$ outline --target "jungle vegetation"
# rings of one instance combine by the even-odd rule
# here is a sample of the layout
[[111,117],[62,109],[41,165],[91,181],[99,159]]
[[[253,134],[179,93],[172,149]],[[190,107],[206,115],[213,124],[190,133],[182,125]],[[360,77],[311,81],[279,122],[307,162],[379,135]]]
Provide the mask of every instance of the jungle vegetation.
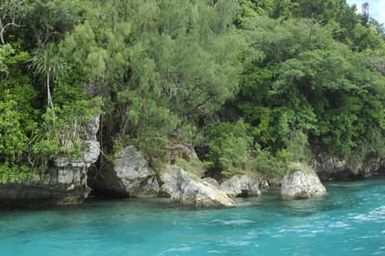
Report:
[[21,181],[45,170],[51,156],[60,154],[77,155],[82,150],[80,141],[84,135],[85,124],[95,115],[101,114],[101,128],[98,136],[106,159],[126,145],[132,144],[142,150],[154,168],[159,170],[166,160],[168,145],[178,143],[191,143],[209,172],[224,176],[248,170],[271,176],[280,175],[289,161],[307,161],[318,152],[361,161],[371,158],[385,156],[385,105],[385,33],[382,24],[369,17],[370,8],[366,4],[360,15],[357,11],[361,6],[349,6],[344,0],[93,0],[0,0],[0,181],[5,182]]

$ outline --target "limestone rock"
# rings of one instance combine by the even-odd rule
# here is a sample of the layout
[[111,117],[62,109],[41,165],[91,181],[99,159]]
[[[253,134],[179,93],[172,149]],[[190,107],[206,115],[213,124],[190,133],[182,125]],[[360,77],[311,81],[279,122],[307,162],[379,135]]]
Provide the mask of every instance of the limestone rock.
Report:
[[173,163],[179,158],[183,159],[187,161],[192,161],[199,160],[199,159],[192,145],[191,144],[181,143],[177,144],[169,145],[167,159],[168,157],[169,162]]
[[81,168],[83,167],[88,168],[94,163],[97,161],[100,153],[100,143],[97,141],[83,141],[83,152],[81,156],[75,159],[71,159],[67,156],[56,156],[53,160],[53,167],[62,168],[64,168],[70,166],[76,168]]
[[252,175],[235,175],[229,179],[224,181],[220,186],[220,189],[224,191],[227,195],[231,197],[254,196],[259,196],[261,195],[260,186],[262,185],[260,181],[261,181],[259,177]]
[[209,183],[199,178],[194,179],[189,174],[179,167],[170,165],[166,167],[162,175],[162,180],[163,184],[161,188],[162,193],[168,195],[172,200],[180,203],[183,205],[201,208],[208,208],[229,207],[234,206],[234,201],[228,197],[225,193]]
[[308,199],[308,198],[321,196],[326,194],[326,188],[324,187],[315,171],[309,167],[302,164],[297,163],[291,165],[287,173],[284,177],[282,183],[281,190],[281,194],[284,199]]
[[114,163],[114,166],[106,168],[100,172],[98,172],[95,178],[94,185],[98,190],[122,196],[139,197],[153,197],[158,195],[159,189],[159,185],[157,180],[155,171],[151,168],[141,152],[137,150],[134,146],[128,146],[121,151],[117,156]]
[[315,156],[311,162],[311,166],[315,169],[319,176],[323,180],[345,180],[355,178],[361,178],[370,177],[379,173],[385,173],[385,159],[380,158],[376,158],[368,160],[366,158],[365,162],[352,163],[346,159],[339,157],[334,156],[323,153],[320,153]]
[[88,123],[86,127],[86,140],[91,141],[95,141],[97,140],[97,136],[96,138],[99,129],[100,121],[100,117],[99,115],[97,116],[89,122]]
[[40,183],[36,184],[0,184],[0,208],[30,208],[60,205],[81,204],[88,195],[90,189],[86,186],[71,184],[58,184],[52,185]]
[[96,135],[99,128],[99,116],[92,120],[92,128],[87,127],[87,140],[82,141],[82,155],[75,159],[72,159],[67,156],[52,156],[52,160],[46,173],[32,181],[21,184],[0,184],[0,208],[5,207],[30,207],[54,205],[79,204],[83,202],[88,196],[90,192],[87,182],[87,173],[90,166],[97,161],[100,153],[100,144],[96,139]]
[[212,185],[217,188],[219,188],[220,185],[219,184],[217,180],[213,178],[209,177],[204,178],[202,179],[203,181]]

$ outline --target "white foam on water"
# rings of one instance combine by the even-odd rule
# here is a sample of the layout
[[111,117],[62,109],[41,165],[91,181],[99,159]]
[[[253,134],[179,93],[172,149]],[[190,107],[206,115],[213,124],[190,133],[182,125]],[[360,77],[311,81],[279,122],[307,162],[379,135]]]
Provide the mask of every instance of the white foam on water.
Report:
[[213,250],[209,250],[208,253],[211,254],[221,254],[221,255],[225,253],[225,251]]
[[216,219],[211,221],[215,223],[220,223],[226,225],[242,225],[251,224],[255,222],[247,219],[243,219],[227,220]]
[[324,233],[326,231],[322,229],[320,230],[312,230],[311,233],[316,234],[320,233]]
[[365,235],[367,236],[361,236],[358,238],[363,239],[372,239],[373,237],[374,236],[369,236]]
[[349,227],[349,225],[341,221],[338,221],[334,223],[328,225],[329,228],[345,228]]
[[278,234],[277,234],[276,235],[272,235],[271,238],[280,238],[285,236]]
[[230,240],[226,242],[222,245],[227,246],[240,246],[238,247],[244,246],[248,246],[250,243],[250,241],[234,240]]
[[[168,253],[169,253],[186,252],[191,251],[192,248],[188,246],[185,246],[181,247],[173,247],[163,251],[158,254],[159,256],[164,255]],[[175,255],[174,253],[173,255]]]
[[316,237],[316,234],[305,234],[303,235],[298,236],[300,237],[304,237],[302,238],[311,237]]
[[299,226],[298,227],[288,228],[279,229],[278,232],[279,233],[305,233],[309,232],[310,229],[304,229],[303,227]]
[[369,212],[365,214],[360,214],[353,217],[351,218],[358,221],[366,222],[364,221],[374,221],[385,220],[385,206],[381,206],[381,207],[376,208]]

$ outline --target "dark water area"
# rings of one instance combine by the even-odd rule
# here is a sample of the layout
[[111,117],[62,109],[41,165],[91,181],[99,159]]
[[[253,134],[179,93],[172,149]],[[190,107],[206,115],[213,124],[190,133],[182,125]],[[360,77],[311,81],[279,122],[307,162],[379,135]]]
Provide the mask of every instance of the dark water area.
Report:
[[239,200],[241,207],[229,209],[211,210],[195,210],[183,208],[162,199],[141,200],[137,199],[91,202],[81,206],[29,211],[0,211],[0,256],[7,256],[46,256],[74,255],[78,256],[117,255],[246,255],[385,255],[385,179],[379,178],[370,180],[327,183],[328,195],[320,199],[297,201],[281,201],[278,191],[269,191],[259,198]]

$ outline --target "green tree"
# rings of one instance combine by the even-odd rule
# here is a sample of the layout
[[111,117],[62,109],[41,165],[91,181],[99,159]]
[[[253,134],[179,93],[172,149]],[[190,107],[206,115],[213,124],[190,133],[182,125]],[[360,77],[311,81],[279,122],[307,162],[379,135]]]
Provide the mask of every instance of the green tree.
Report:
[[212,163],[214,169],[219,171],[223,176],[231,176],[245,169],[246,163],[251,155],[251,153],[254,149],[252,131],[251,127],[242,120],[240,120],[234,123],[226,123],[224,122],[211,124],[208,128],[207,140],[208,152],[206,160]]
[[6,44],[5,35],[6,37],[6,32],[13,27],[20,27],[22,18],[25,13],[26,9],[26,4],[24,0],[1,0],[0,3],[0,43],[4,45]]
[[[233,25],[239,7],[232,1],[219,1],[213,6],[204,1],[149,1],[145,3],[133,0],[126,3],[121,1],[97,3],[88,13],[98,13],[97,19],[93,17],[83,24],[79,24],[74,30],[61,44],[61,51],[71,65],[71,73],[84,83],[93,84],[96,92],[107,100],[106,125],[114,119],[115,126],[106,127],[107,138],[119,138],[136,143],[152,157],[157,158],[165,152],[168,139],[172,137],[184,140],[191,140],[195,130],[194,126],[218,110],[225,101],[234,96],[238,87],[238,79],[241,67],[238,61],[242,38]],[[159,149],[154,148],[151,141],[158,141]],[[107,141],[108,146],[114,144]]]
[[[376,129],[382,132],[382,117],[380,107],[383,97],[384,88],[380,84],[384,78],[373,70],[373,65],[363,66],[362,58],[366,54],[357,53],[351,50],[350,45],[334,41],[333,28],[327,26],[323,27],[305,20],[293,20],[282,23],[263,19],[252,33],[253,45],[256,51],[262,51],[263,58],[251,59],[246,68],[241,96],[238,100],[238,107],[242,110],[244,119],[257,128],[256,139],[262,146],[275,152],[288,147],[290,141],[294,134],[300,132],[307,135],[314,151],[321,149],[339,155],[350,155],[365,138],[370,129]],[[376,46],[367,46],[373,49],[380,49],[385,43],[378,41]]]
[[45,84],[47,96],[47,103],[49,107],[53,108],[53,102],[51,93],[52,87],[52,81],[57,78],[63,73],[65,68],[65,64],[61,58],[59,54],[56,46],[52,44],[49,44],[35,50],[30,61],[30,66],[33,70],[34,74],[37,76],[43,76],[45,80]]

